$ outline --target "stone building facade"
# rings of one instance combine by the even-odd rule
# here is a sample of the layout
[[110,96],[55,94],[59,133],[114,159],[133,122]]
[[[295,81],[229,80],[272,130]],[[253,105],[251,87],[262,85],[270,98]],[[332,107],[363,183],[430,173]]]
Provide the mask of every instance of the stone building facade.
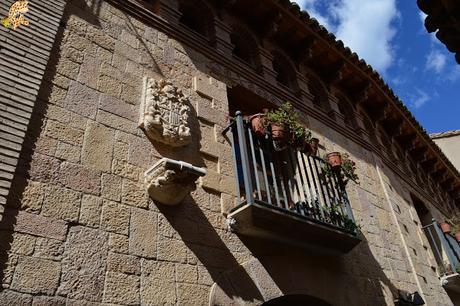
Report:
[[456,130],[440,133],[431,134],[430,136],[436,144],[440,147],[443,152],[451,161],[456,168],[460,170],[460,158],[457,153],[460,152],[460,131]]
[[[281,298],[296,298],[322,305],[393,305],[399,290],[419,292],[428,305],[453,305],[454,295],[441,286],[436,258],[423,228],[433,219],[442,222],[458,210],[460,175],[375,71],[306,14],[287,1],[167,0],[107,0],[37,1],[30,3],[30,26],[0,32],[2,69],[1,194],[1,305],[258,305]],[[247,237],[231,230],[227,217],[239,200],[235,159],[228,138],[222,134],[236,110],[252,114],[266,107],[276,107],[290,100],[321,145],[321,152],[344,151],[356,161],[361,183],[346,185],[353,215],[361,227],[360,243],[346,254],[334,256],[280,241]],[[149,81],[160,81],[164,94],[188,107],[185,127],[172,124],[180,136],[169,142],[147,132],[155,118],[146,119]],[[143,174],[164,157],[202,169],[166,193],[174,199],[186,189],[180,204],[173,206],[150,199]],[[181,120],[181,111],[171,112]]]

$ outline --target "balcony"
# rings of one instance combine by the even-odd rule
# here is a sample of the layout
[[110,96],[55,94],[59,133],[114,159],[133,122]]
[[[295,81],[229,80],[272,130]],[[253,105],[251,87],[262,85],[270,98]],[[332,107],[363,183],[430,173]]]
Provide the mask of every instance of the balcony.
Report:
[[291,147],[280,148],[279,144],[268,135],[259,136],[254,132],[249,124],[238,111],[234,122],[223,132],[230,141],[232,146],[237,184],[237,204],[228,215],[229,223],[233,230],[239,234],[274,240],[330,254],[340,254],[347,253],[360,242],[359,231],[355,226],[355,222],[345,188],[345,183],[338,174],[325,171],[325,162],[321,158],[303,153],[298,149]]
[[431,224],[423,227],[438,265],[438,272],[440,276],[442,286],[447,290],[449,290],[460,293],[460,247],[455,237],[450,234],[444,233],[437,222],[433,220]]

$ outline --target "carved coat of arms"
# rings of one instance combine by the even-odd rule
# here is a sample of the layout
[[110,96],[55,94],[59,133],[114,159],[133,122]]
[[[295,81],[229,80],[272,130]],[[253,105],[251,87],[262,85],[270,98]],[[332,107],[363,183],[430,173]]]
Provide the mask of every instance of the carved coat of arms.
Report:
[[188,122],[188,115],[190,110],[188,97],[183,94],[181,90],[176,87],[170,82],[163,79],[159,80],[145,77],[144,82],[143,100],[141,104],[141,110],[140,127],[143,128],[149,138],[153,140],[161,142],[171,146],[178,147],[188,145],[191,141],[191,134]]

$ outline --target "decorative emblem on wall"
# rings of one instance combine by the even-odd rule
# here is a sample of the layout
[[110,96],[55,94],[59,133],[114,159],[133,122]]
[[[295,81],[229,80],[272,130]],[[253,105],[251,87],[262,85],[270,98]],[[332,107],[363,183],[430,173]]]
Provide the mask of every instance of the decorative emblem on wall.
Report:
[[191,141],[191,134],[188,122],[188,115],[190,110],[188,97],[183,94],[181,90],[176,87],[170,82],[163,79],[159,80],[146,77],[144,81],[143,97],[142,99],[139,126],[144,130],[148,137],[153,140],[161,142],[171,146],[178,147],[188,145]]
[[174,205],[178,204],[192,191],[196,189],[196,181],[198,177],[206,175],[206,170],[202,168],[196,167],[186,162],[163,158],[148,170],[145,172],[144,181],[151,198],[165,205]]
[[9,12],[8,17],[6,17],[2,18],[0,22],[4,27],[8,28],[12,28],[15,30],[18,26],[23,25],[29,25],[29,21],[26,20],[24,16],[28,11],[28,6],[29,2],[27,1],[18,1],[14,3],[13,3],[9,10]]

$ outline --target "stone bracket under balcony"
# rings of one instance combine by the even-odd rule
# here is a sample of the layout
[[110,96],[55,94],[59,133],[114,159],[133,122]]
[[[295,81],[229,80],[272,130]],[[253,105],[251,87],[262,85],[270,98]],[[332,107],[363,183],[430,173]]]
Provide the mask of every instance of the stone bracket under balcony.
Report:
[[186,162],[163,158],[148,170],[145,172],[144,181],[149,194],[152,199],[166,205],[177,205],[192,191],[196,189],[196,180],[201,176],[206,175],[206,170],[202,168],[194,166]]
[[245,203],[237,207],[228,215],[229,225],[232,231],[242,235],[277,241],[283,243],[308,249],[320,253],[332,255],[338,255],[346,253],[352,250],[355,246],[361,242],[359,235],[348,233],[331,225],[325,223],[321,223],[316,220],[305,218],[268,204],[262,203],[249,204]]

